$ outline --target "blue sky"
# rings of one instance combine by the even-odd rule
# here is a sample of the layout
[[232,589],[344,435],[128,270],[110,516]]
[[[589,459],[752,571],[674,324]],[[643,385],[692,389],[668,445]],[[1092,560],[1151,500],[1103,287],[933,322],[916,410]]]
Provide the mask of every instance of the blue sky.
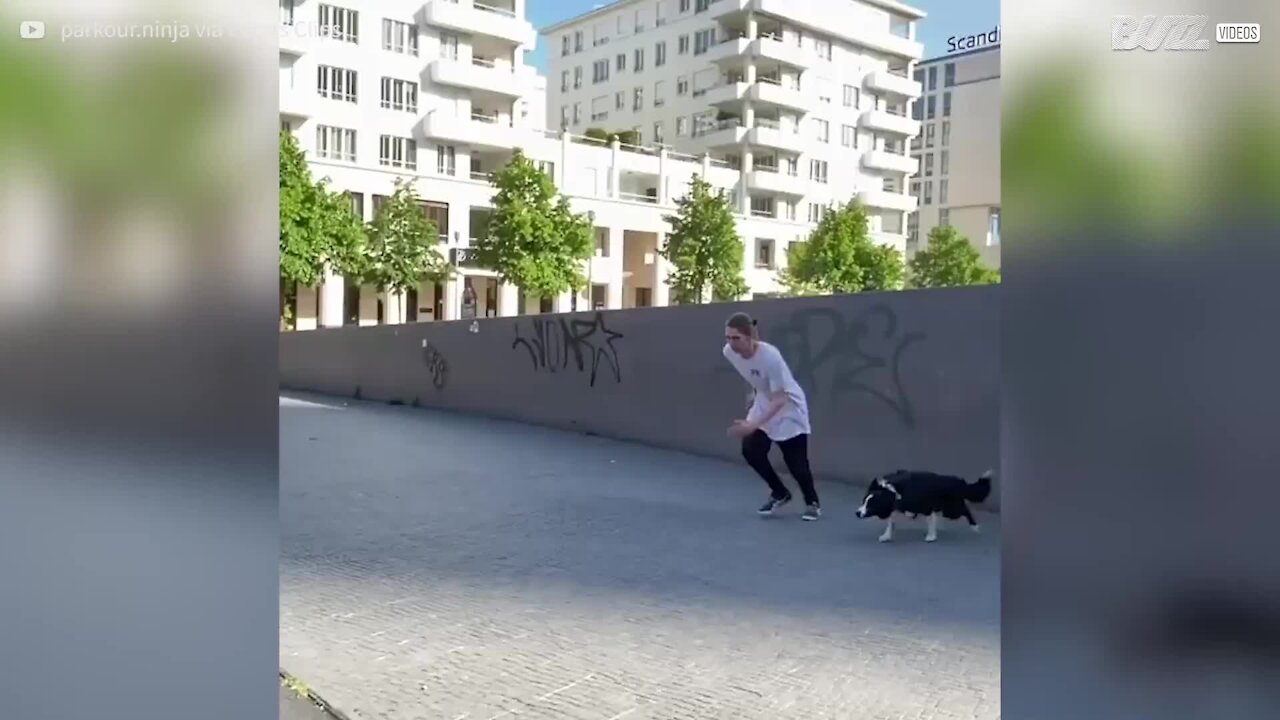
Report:
[[[947,53],[947,37],[970,35],[991,31],[999,22],[999,0],[907,0],[909,4],[925,11],[928,15],[920,26],[918,37],[925,45],[925,59]],[[548,26],[587,12],[597,5],[603,4],[603,0],[528,0],[527,5],[528,20],[539,30]],[[545,74],[547,41],[539,36],[537,50],[529,55],[529,61]]]

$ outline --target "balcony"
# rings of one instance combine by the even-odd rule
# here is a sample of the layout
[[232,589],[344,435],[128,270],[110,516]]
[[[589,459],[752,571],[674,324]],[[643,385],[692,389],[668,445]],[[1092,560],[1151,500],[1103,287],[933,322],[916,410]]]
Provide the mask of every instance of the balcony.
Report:
[[827,0],[721,0],[711,5],[709,12],[711,20],[726,24],[741,26],[748,10],[782,19],[811,30],[838,37],[850,43],[898,57],[917,60],[923,57],[924,49],[922,44],[891,32],[887,22],[879,28],[869,27],[865,14],[851,2],[847,8]]
[[801,154],[807,149],[808,143],[805,137],[791,130],[784,129],[773,123],[763,120],[757,120],[757,124],[747,133],[746,140],[749,145],[778,149],[793,154]]
[[482,35],[503,40],[513,44],[532,46],[536,43],[536,31],[531,24],[510,10],[476,0],[430,0],[425,7],[425,24],[471,34]]
[[765,166],[757,166],[748,175],[748,186],[750,190],[789,196],[794,197],[800,197],[806,195],[809,189],[810,183],[807,179],[773,168]]
[[497,64],[492,61],[473,58],[471,60],[439,59],[430,63],[427,73],[431,81],[444,85],[485,91],[514,99],[522,97],[528,90],[534,74],[533,69],[507,64]]
[[919,159],[901,154],[896,154],[881,150],[865,152],[862,156],[862,162],[864,167],[869,170],[908,173],[915,174],[919,172]]
[[866,86],[869,91],[888,94],[910,99],[918,98],[922,95],[923,89],[921,84],[907,77],[888,71],[879,71],[867,75],[865,81]]
[[314,112],[314,107],[317,96],[309,89],[281,86],[279,90],[280,95],[279,102],[280,117],[302,120],[307,120],[311,118]]
[[758,78],[756,83],[751,86],[748,96],[751,100],[762,104],[775,106],[802,113],[806,113],[810,107],[806,97],[800,90],[784,86],[775,80],[767,78]]
[[702,57],[704,62],[726,65],[740,69],[744,65],[745,57],[751,46],[751,41],[744,36],[731,38],[711,47]]
[[694,144],[704,150],[708,150],[739,145],[747,133],[747,129],[742,127],[739,119],[734,118],[715,123],[711,123],[703,127],[695,128]]
[[812,67],[817,58],[798,45],[785,43],[780,36],[768,35],[762,35],[752,42],[750,49],[751,54],[756,57],[778,62],[796,69],[802,70]]
[[467,117],[450,114],[437,110],[425,116],[420,124],[420,133],[424,138],[451,141],[480,148],[501,149],[510,149],[528,144],[535,138],[535,134],[523,129],[513,128],[509,122],[495,117],[478,114]]
[[694,98],[700,98],[700,102],[712,107],[722,108],[732,108],[740,105],[751,86],[744,82],[731,82],[717,85],[702,91],[695,91]]
[[281,23],[279,30],[279,54],[295,57],[300,57],[304,55],[311,49],[310,35],[312,28],[303,23]]
[[921,123],[904,116],[894,114],[881,110],[871,110],[863,113],[860,117],[859,124],[862,128],[875,131],[907,136],[915,136],[919,134]]
[[914,212],[917,208],[917,201],[914,196],[877,190],[859,191],[856,197],[868,208],[882,209],[906,212]]

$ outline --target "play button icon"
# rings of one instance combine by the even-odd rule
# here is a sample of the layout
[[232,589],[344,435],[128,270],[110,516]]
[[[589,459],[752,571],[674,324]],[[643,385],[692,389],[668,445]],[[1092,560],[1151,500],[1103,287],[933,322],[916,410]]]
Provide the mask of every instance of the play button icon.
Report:
[[41,39],[45,37],[45,24],[41,21],[24,21],[20,23],[20,37],[23,39]]

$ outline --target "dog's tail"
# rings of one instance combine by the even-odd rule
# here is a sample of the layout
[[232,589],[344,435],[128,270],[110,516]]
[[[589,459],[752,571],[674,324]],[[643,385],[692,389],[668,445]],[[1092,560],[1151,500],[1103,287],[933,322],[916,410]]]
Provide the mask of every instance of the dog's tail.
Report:
[[966,484],[965,489],[965,500],[974,503],[982,503],[987,499],[991,491],[991,482],[993,471],[988,469],[975,483]]

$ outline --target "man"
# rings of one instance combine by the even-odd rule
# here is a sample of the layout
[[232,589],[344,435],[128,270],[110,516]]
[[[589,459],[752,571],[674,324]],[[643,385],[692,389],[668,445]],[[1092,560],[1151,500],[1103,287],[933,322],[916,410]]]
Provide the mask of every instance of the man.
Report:
[[768,456],[773,442],[779,445],[787,468],[800,487],[807,507],[801,518],[812,522],[820,517],[820,506],[807,456],[808,438],[811,432],[805,393],[794,378],[784,358],[776,347],[759,339],[756,321],[745,313],[736,313],[726,321],[726,344],[723,349],[724,356],[752,387],[752,400],[746,419],[735,420],[728,432],[742,439],[742,453],[749,465],[764,479],[771,491],[770,498],[757,512],[767,517],[793,498],[773,468]]

